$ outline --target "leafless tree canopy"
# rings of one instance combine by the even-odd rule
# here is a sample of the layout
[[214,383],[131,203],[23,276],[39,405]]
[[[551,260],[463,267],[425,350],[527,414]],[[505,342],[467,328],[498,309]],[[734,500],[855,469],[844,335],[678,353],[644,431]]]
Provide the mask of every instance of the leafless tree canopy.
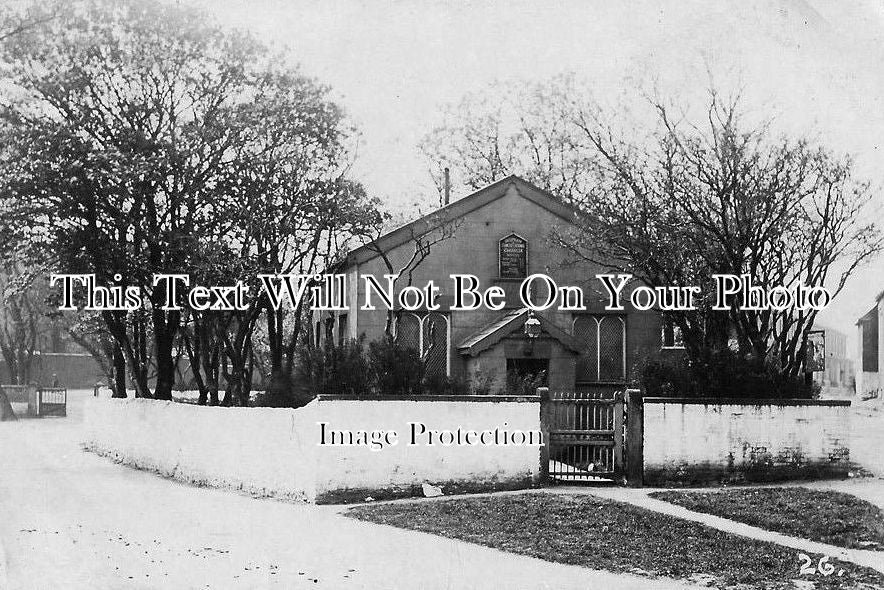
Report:
[[[474,188],[510,172],[520,174],[581,209],[576,232],[553,237],[575,257],[631,273],[648,286],[695,285],[712,294],[711,274],[748,274],[761,286],[824,285],[836,296],[852,273],[882,250],[882,233],[867,214],[873,193],[868,182],[854,178],[851,160],[804,138],[779,135],[769,122],[752,122],[744,115],[745,101],[738,95],[727,98],[712,88],[706,106],[698,117],[662,98],[647,99],[648,116],[642,124],[604,111],[574,84],[573,79],[565,78],[468,97],[422,143],[433,170],[449,166],[454,176]],[[682,330],[688,350],[695,361],[728,346],[729,338],[736,336],[740,353],[760,365],[768,365],[795,377],[803,370],[807,334],[818,312],[811,310],[713,312],[707,299],[696,312],[673,312],[672,319]]]

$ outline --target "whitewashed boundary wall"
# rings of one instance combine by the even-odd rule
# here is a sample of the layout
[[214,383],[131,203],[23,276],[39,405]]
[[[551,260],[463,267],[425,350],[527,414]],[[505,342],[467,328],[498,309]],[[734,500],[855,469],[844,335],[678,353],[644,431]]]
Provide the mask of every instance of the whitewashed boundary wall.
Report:
[[315,496],[308,432],[298,426],[302,421],[296,410],[261,408],[231,408],[207,407],[168,401],[138,399],[88,398],[85,412],[86,435],[84,442],[86,448],[128,465],[195,484],[244,490],[253,494],[309,501]]
[[[311,502],[345,501],[414,495],[424,482],[440,486],[448,492],[530,487],[540,479],[540,448],[536,445],[445,445],[438,439],[430,446],[426,434],[417,437],[418,445],[411,446],[411,422],[425,425],[428,431],[463,430],[540,431],[540,403],[537,397],[479,396],[425,396],[406,398],[361,398],[341,396],[322,396],[301,409],[206,407],[179,403],[137,399],[90,398],[87,402],[85,447],[120,462],[195,484],[238,489],[254,494]],[[320,446],[320,424],[325,422],[327,431],[396,430],[399,443],[376,452],[365,446]]]
[[839,400],[745,400],[644,398],[644,482],[648,485],[696,484],[714,482],[765,481],[791,479],[846,476],[850,468],[850,402]]

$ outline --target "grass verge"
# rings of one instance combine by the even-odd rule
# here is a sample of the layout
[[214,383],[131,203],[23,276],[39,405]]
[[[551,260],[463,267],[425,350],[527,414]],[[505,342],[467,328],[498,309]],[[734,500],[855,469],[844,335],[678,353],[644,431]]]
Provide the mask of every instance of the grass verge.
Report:
[[[814,588],[884,588],[884,576],[870,569],[833,560],[833,575],[812,574],[798,575],[801,564],[797,551],[773,544],[733,535],[696,523],[657,513],[627,504],[586,495],[532,493],[526,494],[420,502],[379,504],[352,508],[346,514],[353,518],[441,535],[554,562],[654,577],[659,576],[702,582],[718,588],[750,588],[773,589],[797,588],[794,579],[814,583]],[[814,564],[818,564],[821,555],[811,555]]]
[[769,530],[843,547],[884,551],[884,511],[872,504],[849,494],[828,490],[817,490],[798,487],[731,489],[712,492],[688,492],[676,491],[654,492],[650,496],[699,512],[708,513]]

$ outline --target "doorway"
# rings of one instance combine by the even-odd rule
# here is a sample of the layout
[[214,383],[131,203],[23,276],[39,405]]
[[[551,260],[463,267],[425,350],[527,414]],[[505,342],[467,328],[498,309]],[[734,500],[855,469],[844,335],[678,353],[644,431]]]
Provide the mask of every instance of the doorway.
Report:
[[507,374],[507,393],[511,395],[535,395],[537,387],[545,387],[548,383],[549,359],[535,358],[507,358],[506,362]]

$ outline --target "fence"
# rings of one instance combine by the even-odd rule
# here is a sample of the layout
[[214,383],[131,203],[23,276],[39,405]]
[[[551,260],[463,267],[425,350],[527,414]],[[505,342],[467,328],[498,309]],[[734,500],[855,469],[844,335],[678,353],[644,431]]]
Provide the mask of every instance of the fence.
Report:
[[36,411],[36,416],[66,416],[67,404],[67,390],[64,388],[51,387],[53,388],[38,388],[36,398],[37,398]]
[[41,388],[33,384],[25,385],[1,385],[11,403],[22,404],[27,403],[28,407],[27,412],[29,416],[41,417],[46,416],[66,416],[67,404],[67,390],[63,388],[52,387],[46,388]]

